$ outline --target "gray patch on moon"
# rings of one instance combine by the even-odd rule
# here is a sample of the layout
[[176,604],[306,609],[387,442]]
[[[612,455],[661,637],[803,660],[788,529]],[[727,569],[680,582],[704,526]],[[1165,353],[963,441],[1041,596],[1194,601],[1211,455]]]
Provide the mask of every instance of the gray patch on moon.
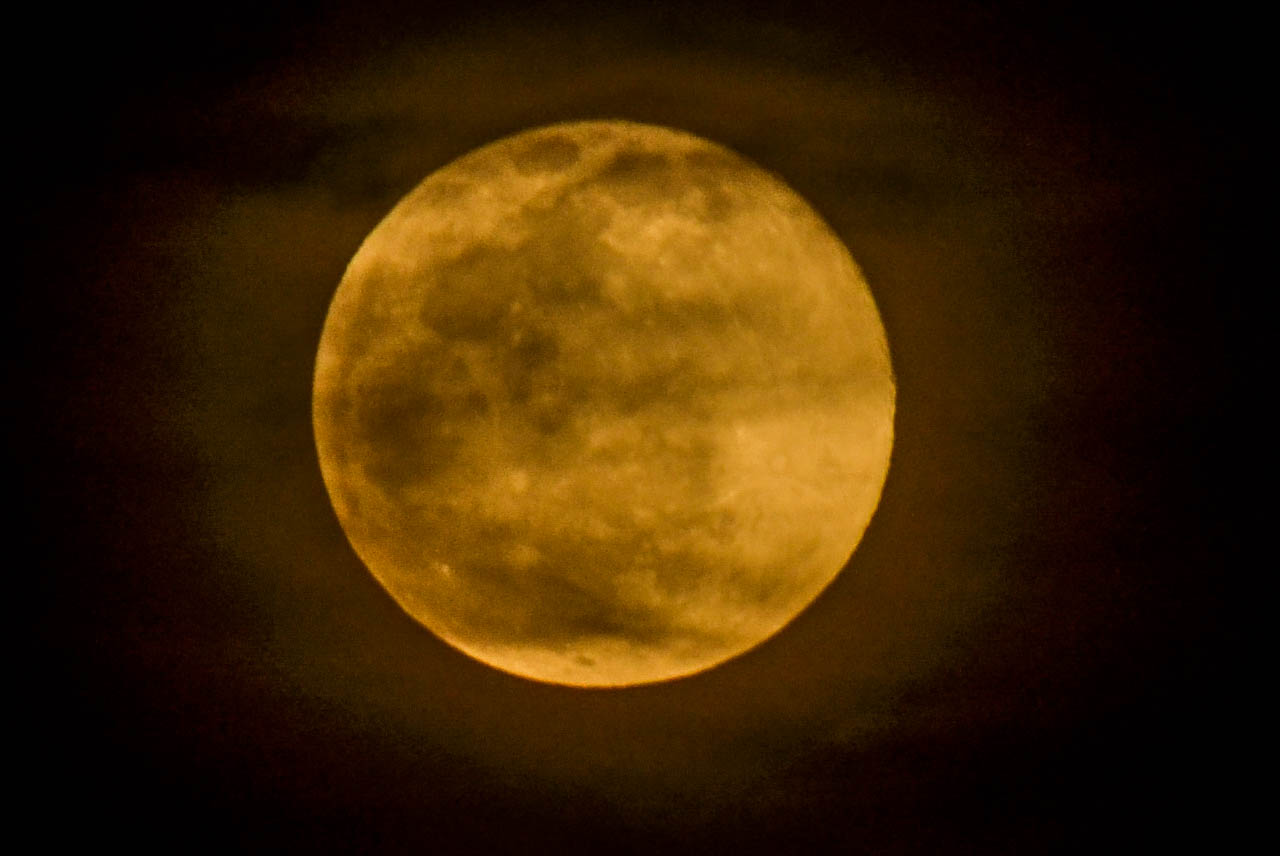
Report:
[[451,261],[441,265],[435,275],[436,287],[431,289],[421,305],[420,320],[446,339],[470,341],[492,340],[500,333],[503,320],[513,303],[525,296],[518,259],[502,249],[478,243]]
[[742,322],[747,308],[739,305],[730,305],[726,300],[715,295],[697,295],[670,297],[653,290],[637,301],[619,318],[623,323],[644,330],[661,330],[663,335],[673,334],[677,336],[699,332],[714,335]]
[[515,152],[511,157],[518,171],[525,176],[543,172],[561,171],[573,165],[579,159],[580,147],[572,140],[562,135],[540,137],[532,141],[525,147]]
[[651,558],[652,548],[645,545],[646,533],[636,530],[602,544],[574,538],[547,541],[544,561],[551,570],[534,571],[511,562],[497,550],[480,543],[459,544],[460,561],[453,565],[456,590],[451,590],[450,625],[461,638],[556,650],[599,638],[626,639],[635,644],[652,645],[675,639],[697,639],[706,644],[723,645],[727,639],[718,629],[691,622],[678,605],[684,598],[696,595],[709,576],[705,562],[690,556],[665,556],[662,572],[655,577],[657,599],[620,595],[619,581],[637,573],[637,568],[618,562],[619,555],[631,555],[641,560]]
[[735,206],[729,189],[745,180],[758,179],[759,169],[736,155],[724,150],[700,149],[683,154],[682,163],[686,173],[703,193],[706,207],[705,216],[710,220],[719,222],[730,218],[734,212]]
[[603,299],[603,283],[599,277],[586,269],[587,265],[583,263],[575,265],[571,263],[557,269],[550,265],[539,265],[531,281],[531,291],[536,298],[554,304],[583,306],[598,303]]
[[556,360],[560,350],[556,336],[547,330],[532,325],[518,330],[512,335],[502,353],[502,373],[510,399],[517,404],[527,403],[533,394],[536,376]]
[[365,474],[374,482],[393,492],[403,490],[421,478],[440,471],[449,464],[461,441],[447,431],[447,407],[441,399],[415,382],[386,383],[367,393],[357,412],[358,438],[369,450],[364,466]]
[[626,181],[644,181],[659,173],[669,172],[674,161],[672,157],[665,152],[649,150],[628,146],[616,153],[596,175],[596,179]]
[[678,198],[682,185],[688,185],[687,179],[673,168],[674,159],[665,153],[627,147],[615,154],[595,175],[592,180],[598,183],[620,201],[627,204],[638,204]]
[[367,478],[392,496],[412,487],[422,479],[436,476],[451,467],[463,442],[464,424],[485,414],[490,404],[485,394],[475,387],[467,366],[439,345],[425,343],[395,352],[393,360],[378,369],[375,382],[357,381],[346,417],[340,415],[352,441],[364,450],[363,469]]

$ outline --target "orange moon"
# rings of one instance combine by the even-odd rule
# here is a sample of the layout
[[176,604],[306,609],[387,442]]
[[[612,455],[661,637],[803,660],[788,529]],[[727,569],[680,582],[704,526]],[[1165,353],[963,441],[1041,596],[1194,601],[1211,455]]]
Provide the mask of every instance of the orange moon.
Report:
[[770,638],[813,601],[845,566],[878,505],[892,450],[895,386],[885,333],[868,286],[846,248],[816,213],[780,179],[721,145],[672,129],[619,121],[591,121],[540,127],[482,147],[431,174],[374,229],[352,259],[332,301],[318,348],[313,395],[313,423],[321,471],[339,521],[358,556],[406,613],[456,649],[501,670],[538,681],[579,686],[623,686],[676,678],[708,669]]

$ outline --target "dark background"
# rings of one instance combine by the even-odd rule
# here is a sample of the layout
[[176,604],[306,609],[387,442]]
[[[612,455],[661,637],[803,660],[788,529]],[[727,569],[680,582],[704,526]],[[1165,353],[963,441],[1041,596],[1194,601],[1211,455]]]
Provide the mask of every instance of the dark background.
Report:
[[[37,13],[16,30],[33,58],[15,92],[20,277],[10,377],[25,404],[9,428],[20,501],[16,574],[35,580],[19,623],[24,787],[56,839],[161,851],[198,846],[349,852],[1071,852],[1230,842],[1241,816],[1233,790],[1240,757],[1245,642],[1225,597],[1244,575],[1234,499],[1247,452],[1239,435],[1242,352],[1235,329],[1252,275],[1231,249],[1241,216],[1234,187],[1246,161],[1244,71],[1232,49],[1247,21],[1117,6],[935,3],[645,4],[643,11],[577,4],[229,4]],[[351,554],[326,499],[310,441],[310,370],[328,300],[363,235],[424,175],[483,142],[547,121],[610,116],[673,125],[727,144],[780,174],[825,216],[863,266],[884,318],[900,386],[897,441],[883,501],[862,545],[838,582],[778,637],[709,674],[616,692],[531,684],[466,660],[403,616]]]

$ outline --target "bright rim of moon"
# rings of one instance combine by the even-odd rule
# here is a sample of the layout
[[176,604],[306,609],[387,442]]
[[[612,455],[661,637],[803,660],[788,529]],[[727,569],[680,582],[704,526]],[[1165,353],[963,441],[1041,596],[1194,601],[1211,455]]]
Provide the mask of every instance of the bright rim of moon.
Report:
[[671,679],[705,670],[768,639],[813,601],[847,563],[879,501],[893,442],[895,388],[885,333],[869,289],[845,247],[808,205],[777,178],[722,146],[667,128],[617,121],[592,121],[537,128],[482,147],[430,175],[373,230],[351,262],[329,309],[317,356],[312,416],[322,473],[341,526],[361,559],[407,614],[460,651],[501,670],[540,681],[581,686],[621,686]]

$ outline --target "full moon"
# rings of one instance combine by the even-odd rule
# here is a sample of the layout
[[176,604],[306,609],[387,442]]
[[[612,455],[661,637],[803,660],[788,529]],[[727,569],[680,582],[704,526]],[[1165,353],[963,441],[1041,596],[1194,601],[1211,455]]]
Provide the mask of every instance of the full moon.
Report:
[[620,121],[589,121],[539,127],[484,146],[432,173],[373,230],[353,258],[333,298],[319,343],[313,388],[313,423],[321,471],[339,522],[360,559],[406,613],[451,646],[495,668],[534,680],[577,686],[622,686],[672,679],[706,670],[767,640],[810,604],[847,564],[879,502],[893,443],[895,385],[885,333],[868,286],[844,245],[809,205],[777,177],[719,144],[667,128]]

